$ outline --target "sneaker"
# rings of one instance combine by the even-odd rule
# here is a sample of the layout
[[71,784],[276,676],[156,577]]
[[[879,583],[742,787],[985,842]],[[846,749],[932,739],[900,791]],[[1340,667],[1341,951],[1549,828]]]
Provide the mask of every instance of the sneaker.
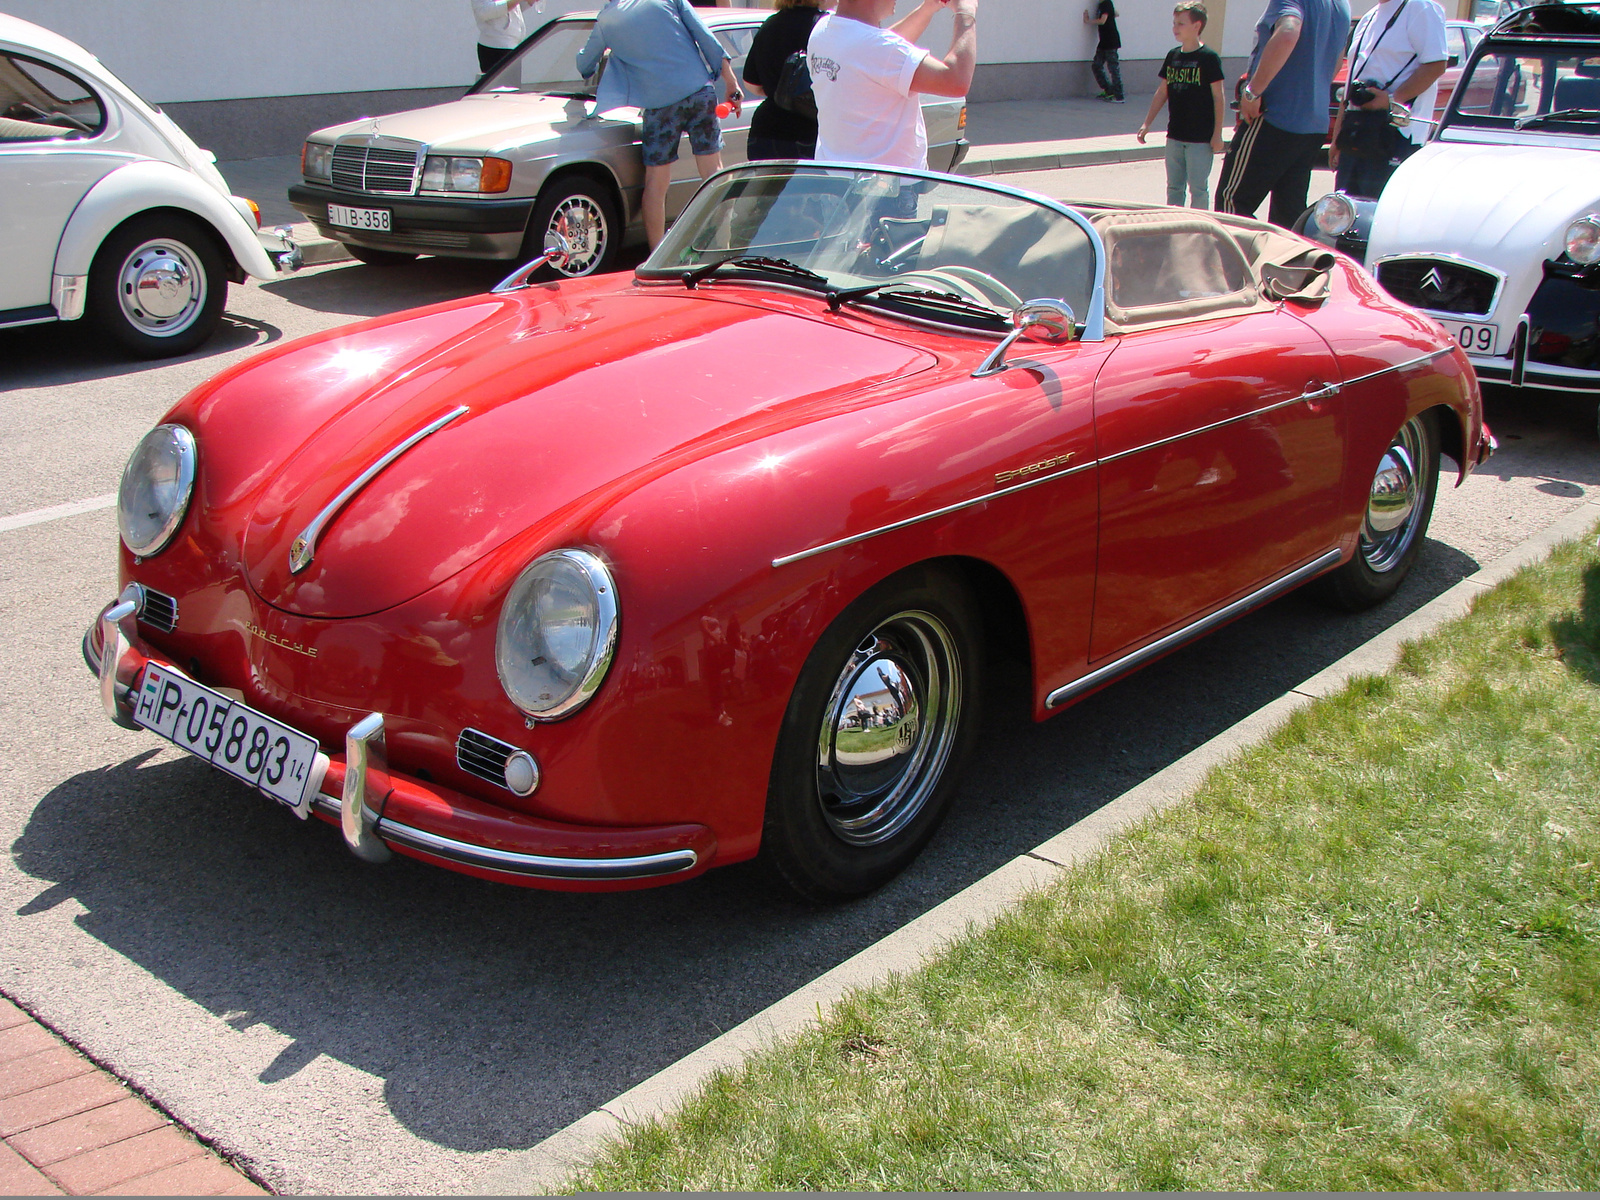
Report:
[[1114,102],[1115,98],[1111,93],[1107,92],[1099,95],[1097,99],[1103,102]]
[[1109,98],[1111,103],[1118,104],[1124,104],[1125,101],[1124,97],[1118,96],[1113,96]]

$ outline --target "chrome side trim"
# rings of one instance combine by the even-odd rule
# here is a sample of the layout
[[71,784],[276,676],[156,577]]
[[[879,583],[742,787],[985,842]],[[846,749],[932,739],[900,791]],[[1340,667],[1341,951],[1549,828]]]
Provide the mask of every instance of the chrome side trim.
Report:
[[293,541],[290,551],[290,568],[292,574],[298,574],[309,566],[314,559],[317,539],[335,515],[385,468],[420,441],[438,431],[468,411],[468,406],[461,405],[411,435],[386,453],[364,471],[329,503]]
[[391,788],[387,767],[383,716],[374,712],[356,723],[346,733],[346,765],[340,809],[341,827],[346,844],[357,857],[369,862],[380,863],[388,860],[393,854],[375,832],[382,806]]
[[772,560],[772,567],[777,568],[836,549],[855,544],[874,537],[955,512],[1048,482],[1064,478],[1099,465],[1097,459],[1091,461],[959,502],[865,532]]
[[69,321],[80,319],[84,314],[86,303],[88,275],[67,276],[56,274],[52,278],[52,304],[60,320]]
[[1401,363],[1385,367],[1345,381],[1338,387],[1346,387],[1390,373],[1401,371],[1425,364],[1453,352],[1458,347],[1453,343]]
[[1261,604],[1292,589],[1311,577],[1336,564],[1341,556],[1339,549],[1331,549],[1315,560],[1296,569],[1250,594],[1186,626],[1085,675],[1049,694],[1045,702],[1047,708],[1058,707],[1074,697],[1100,686],[1156,657],[1160,656]]
[[626,858],[564,858],[515,852],[461,842],[389,820],[381,820],[379,824],[380,833],[389,840],[454,862],[537,878],[573,880],[616,880],[657,877],[687,870],[698,864],[698,854],[689,848]]

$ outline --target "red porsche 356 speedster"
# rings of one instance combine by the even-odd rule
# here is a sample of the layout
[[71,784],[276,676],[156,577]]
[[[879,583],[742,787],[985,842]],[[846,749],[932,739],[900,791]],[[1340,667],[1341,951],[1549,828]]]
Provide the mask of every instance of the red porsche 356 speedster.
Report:
[[1352,262],[1273,227],[1205,212],[1099,203],[1068,205],[990,183],[845,165],[750,164],[714,176],[636,274],[533,284],[531,264],[491,293],[365,322],[267,350],[188,395],[134,450],[119,491],[122,592],[84,639],[110,718],[153,731],[296,810],[337,823],[355,854],[378,861],[395,851],[494,880],[572,890],[657,885],[761,854],[796,891],[824,901],[873,889],[917,855],[951,802],[957,767],[975,737],[984,666],[999,652],[1026,657],[1038,720],[1221,623],[1312,579],[1347,608],[1393,593],[1423,546],[1443,450],[1464,474],[1489,451],[1475,378],[1459,347],[1434,321],[1392,301]]

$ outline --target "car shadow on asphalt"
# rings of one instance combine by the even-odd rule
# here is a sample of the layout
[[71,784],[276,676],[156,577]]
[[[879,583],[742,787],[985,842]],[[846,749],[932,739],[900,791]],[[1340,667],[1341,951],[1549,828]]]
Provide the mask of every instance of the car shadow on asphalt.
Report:
[[0,331],[0,392],[15,389],[50,386],[128,376],[180,362],[199,361],[253,347],[259,348],[281,340],[283,331],[267,322],[224,311],[217,333],[190,354],[171,358],[148,360],[132,358],[84,322],[55,322]]
[[[335,827],[296,817],[194,760],[151,751],[60,783],[39,801],[13,850],[14,860],[41,888],[18,912],[24,919],[71,898],[83,907],[79,927],[236,1028],[266,1025],[294,1040],[258,1077],[263,1088],[282,1084],[321,1054],[381,1078],[393,1118],[421,1139],[462,1151],[529,1147],[1101,806],[1332,662],[1478,568],[1469,556],[1430,541],[1410,579],[1393,601],[1363,615],[1342,615],[1297,592],[1154,664],[1043,724],[1034,724],[1020,689],[990,702],[979,748],[963,778],[954,812],[921,858],[905,874],[863,901],[830,909],[809,908],[774,890],[757,866],[742,863],[678,885],[624,894],[562,894],[491,884],[401,858],[381,867],[364,866],[345,851]],[[1025,674],[1015,666],[994,676],[1025,687]]]

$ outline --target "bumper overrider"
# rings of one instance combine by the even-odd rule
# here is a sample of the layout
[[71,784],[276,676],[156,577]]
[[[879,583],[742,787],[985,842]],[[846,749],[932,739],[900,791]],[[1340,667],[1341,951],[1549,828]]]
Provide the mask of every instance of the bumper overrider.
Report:
[[[391,769],[386,761],[383,716],[374,712],[348,729],[343,755],[317,754],[308,811],[339,827],[350,851],[368,862],[383,862],[396,850],[419,859],[489,879],[528,886],[569,890],[609,890],[673,882],[704,871],[714,856],[716,841],[709,827],[688,823],[654,827],[611,828],[571,825],[511,813],[474,798]],[[142,728],[133,717],[133,702],[149,665],[189,679],[191,673],[151,652],[136,629],[140,605],[137,589],[130,587],[119,600],[106,608],[83,637],[84,660],[98,678],[106,716],[125,728]]]
[[[531,197],[493,200],[472,198],[440,199],[358,192],[302,182],[288,188],[289,202],[309,220],[323,237],[373,248],[413,253],[441,253],[469,257],[513,258],[519,251],[535,203]],[[387,231],[348,228],[330,223],[329,204],[388,211],[391,228]]]

